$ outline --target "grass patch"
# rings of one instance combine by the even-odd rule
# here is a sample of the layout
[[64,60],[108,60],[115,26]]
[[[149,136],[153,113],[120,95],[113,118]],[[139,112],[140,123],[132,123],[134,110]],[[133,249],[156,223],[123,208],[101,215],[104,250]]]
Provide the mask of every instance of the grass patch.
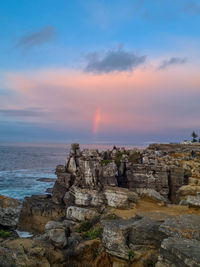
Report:
[[91,229],[84,233],[83,233],[82,237],[83,235],[83,238],[90,240],[92,240],[100,237],[100,228],[94,228],[92,229]]
[[129,261],[133,261],[134,259],[135,254],[134,253],[132,250],[129,250],[128,255]]
[[11,232],[3,231],[5,230],[0,230],[0,237],[7,238],[11,236]]
[[78,226],[77,231],[79,233],[87,232],[91,227],[92,226],[90,221],[88,220],[87,220],[83,222]]
[[102,160],[100,162],[101,165],[106,165],[112,162],[112,160],[106,159]]

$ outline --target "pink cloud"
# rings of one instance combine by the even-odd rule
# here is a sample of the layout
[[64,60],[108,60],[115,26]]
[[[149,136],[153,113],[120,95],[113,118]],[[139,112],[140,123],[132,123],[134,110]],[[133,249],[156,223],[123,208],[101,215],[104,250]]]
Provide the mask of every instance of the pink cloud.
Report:
[[[185,118],[179,115],[174,117],[168,114],[168,109],[170,112],[170,98],[175,102],[179,103],[182,95],[193,94],[198,96],[200,85],[200,79],[196,68],[182,68],[175,71],[170,69],[162,72],[157,72],[151,69],[135,70],[133,75],[125,72],[121,73],[98,75],[91,74],[65,69],[50,69],[25,72],[10,72],[4,73],[4,87],[10,89],[15,90],[23,96],[23,100],[18,104],[14,101],[10,99],[7,103],[3,103],[5,107],[10,106],[21,108],[35,107],[40,108],[46,111],[44,118],[40,118],[40,121],[48,122],[53,124],[57,127],[71,128],[76,129],[87,129],[94,133],[98,132],[115,131],[121,132],[126,131],[132,132],[147,131],[153,131],[161,128],[167,125],[170,127],[175,127],[178,121],[179,127],[186,125],[196,126],[197,121],[193,117]],[[185,98],[181,107],[190,105]],[[163,107],[159,105],[163,100]],[[165,99],[169,99],[169,101],[165,103]],[[175,112],[177,108],[173,106]]]

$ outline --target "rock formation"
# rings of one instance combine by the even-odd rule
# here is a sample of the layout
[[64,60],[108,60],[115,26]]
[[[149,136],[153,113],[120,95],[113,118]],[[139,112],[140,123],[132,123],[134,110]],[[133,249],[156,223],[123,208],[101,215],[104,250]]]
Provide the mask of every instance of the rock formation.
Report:
[[65,165],[58,165],[56,169],[57,178],[52,193],[42,196],[26,197],[23,203],[6,199],[0,197],[0,224],[11,227],[17,226],[19,230],[34,232],[33,238],[19,239],[12,235],[6,239],[0,236],[0,260],[3,266],[40,266],[51,267],[73,266],[102,267],[155,266],[159,267],[182,266],[200,266],[200,202],[199,197],[200,187],[200,149],[195,147],[195,159],[191,158],[190,152],[193,148],[182,145],[169,144],[165,145],[154,144],[143,150],[118,148],[114,147],[112,151],[85,150],[81,151],[78,144],[71,144],[71,149]]

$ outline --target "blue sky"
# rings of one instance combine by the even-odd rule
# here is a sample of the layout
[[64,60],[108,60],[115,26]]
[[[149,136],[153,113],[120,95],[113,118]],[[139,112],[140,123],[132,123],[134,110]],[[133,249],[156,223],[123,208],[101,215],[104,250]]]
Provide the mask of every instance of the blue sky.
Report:
[[[0,141],[4,142],[15,141],[35,141],[70,142],[74,140],[82,142],[147,142],[152,139],[156,141],[178,141],[187,137],[193,129],[200,130],[198,119],[200,112],[199,102],[200,98],[199,92],[200,42],[200,2],[196,0],[129,0],[125,1],[119,0],[77,0],[71,1],[57,0],[17,0],[2,0],[0,4],[0,32],[1,36],[0,49]],[[113,95],[114,88],[121,84]],[[121,120],[118,124],[117,117]]]

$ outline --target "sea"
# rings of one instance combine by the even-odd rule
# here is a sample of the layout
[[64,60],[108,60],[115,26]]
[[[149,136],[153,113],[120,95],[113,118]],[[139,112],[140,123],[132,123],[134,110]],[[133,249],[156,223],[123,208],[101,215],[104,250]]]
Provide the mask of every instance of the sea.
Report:
[[[70,144],[33,144],[11,143],[9,144],[0,144],[0,195],[4,195],[10,197],[23,201],[26,196],[45,194],[47,189],[48,188],[52,188],[54,184],[54,181],[50,182],[39,181],[38,179],[43,178],[49,178],[56,179],[55,169],[58,164],[65,164],[66,157],[68,156],[70,149]],[[89,145],[80,145],[81,149],[86,148],[92,149],[96,148],[100,151],[110,149],[114,146],[113,145],[97,144],[91,144]]]

